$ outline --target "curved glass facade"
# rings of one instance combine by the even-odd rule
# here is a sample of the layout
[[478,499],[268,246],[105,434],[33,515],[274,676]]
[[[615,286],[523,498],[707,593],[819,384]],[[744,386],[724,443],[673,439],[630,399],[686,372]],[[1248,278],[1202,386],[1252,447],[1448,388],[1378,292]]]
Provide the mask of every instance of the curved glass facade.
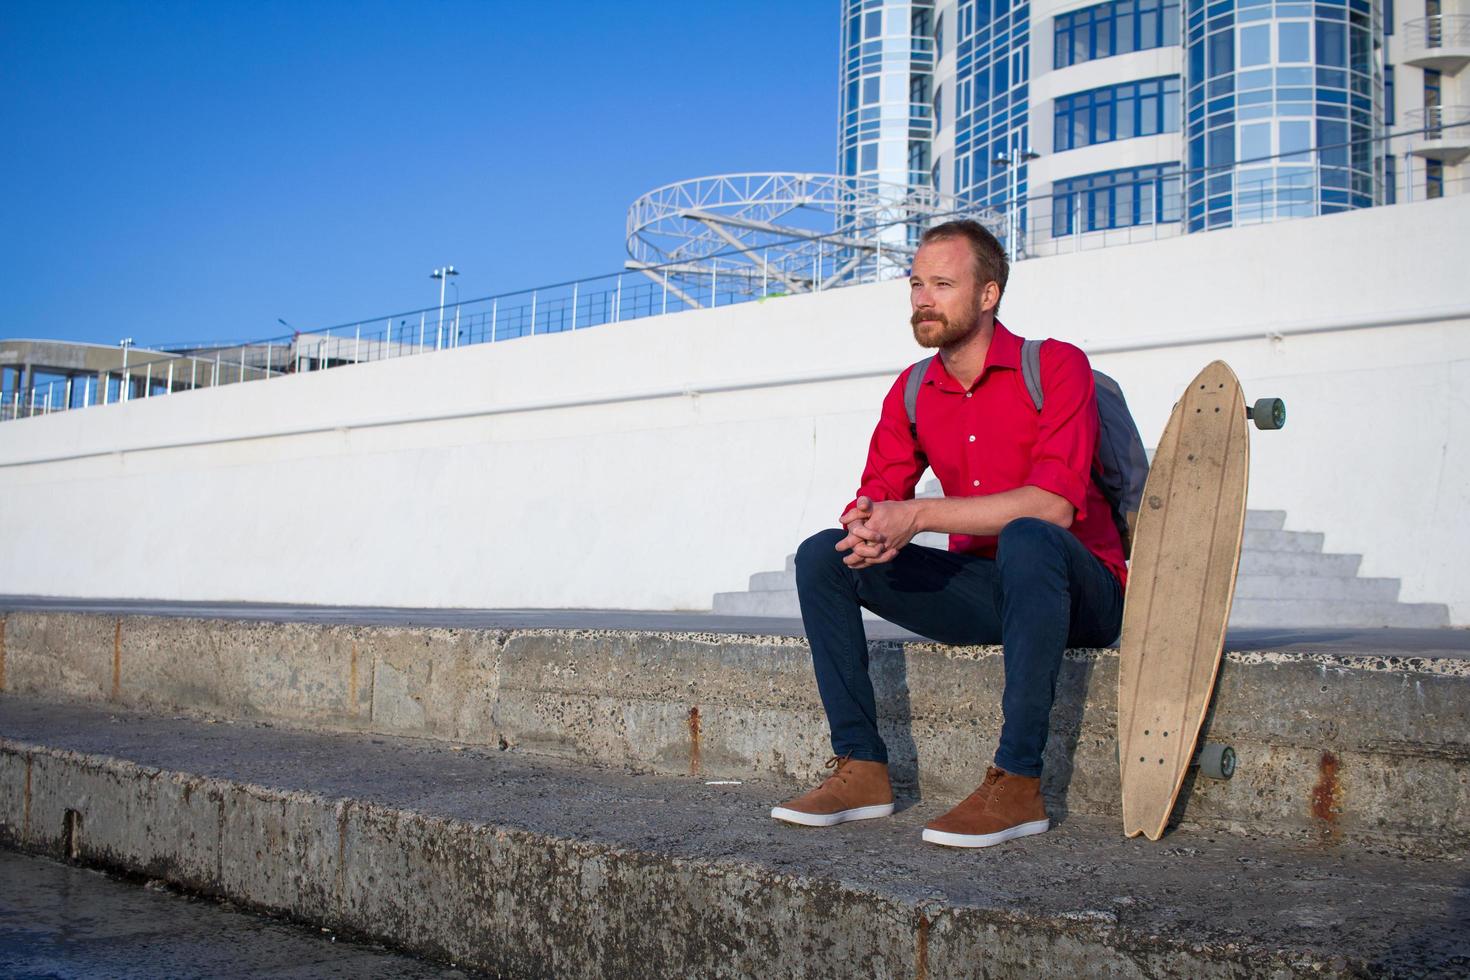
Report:
[[930,149],[934,133],[932,91],[934,44],[932,37],[933,3],[916,0],[845,0],[843,11],[838,173],[850,176],[866,176],[907,187],[928,186],[930,179]]
[[[953,99],[954,129],[954,194],[973,203],[1002,207],[1014,199],[1024,202],[1027,191],[1027,166],[1020,156],[1030,149],[1029,79],[1030,75],[1030,0],[961,0],[953,9],[954,25],[939,24],[939,30],[953,37],[956,61]],[[1003,159],[1014,163],[996,163]]]
[[1380,146],[1382,108],[1381,20],[1372,0],[1321,0],[1312,4],[1264,0],[1186,0],[1185,108],[1186,226],[1189,231],[1339,211],[1381,203],[1384,167]]

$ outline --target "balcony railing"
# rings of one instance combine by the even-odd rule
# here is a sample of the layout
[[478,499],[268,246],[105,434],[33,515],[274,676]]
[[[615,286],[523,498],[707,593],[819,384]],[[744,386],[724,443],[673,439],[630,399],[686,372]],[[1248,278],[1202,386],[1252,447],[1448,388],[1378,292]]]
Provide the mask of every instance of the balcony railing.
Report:
[[1456,141],[1470,140],[1470,106],[1442,105],[1410,110],[1403,113],[1406,122],[1412,127],[1422,131],[1420,139],[1438,141],[1446,138],[1446,129],[1454,130],[1448,135]]
[[1470,15],[1435,15],[1408,21],[1403,26],[1404,61],[1422,67],[1434,67],[1450,73],[1457,72],[1470,58]]

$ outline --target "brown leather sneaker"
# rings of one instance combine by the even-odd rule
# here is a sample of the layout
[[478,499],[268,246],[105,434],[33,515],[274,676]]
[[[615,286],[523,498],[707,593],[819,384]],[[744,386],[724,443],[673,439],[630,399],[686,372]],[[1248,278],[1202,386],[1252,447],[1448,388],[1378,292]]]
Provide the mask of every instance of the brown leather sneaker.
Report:
[[974,848],[990,846],[1020,837],[1047,832],[1050,824],[1041,795],[1039,778],[1017,776],[992,765],[982,785],[952,810],[926,825],[922,835],[924,841],[951,847]]
[[804,826],[825,827],[849,821],[889,816],[894,812],[893,799],[887,764],[834,756],[826,762],[826,767],[834,770],[819,787],[772,810],[770,815],[775,819]]

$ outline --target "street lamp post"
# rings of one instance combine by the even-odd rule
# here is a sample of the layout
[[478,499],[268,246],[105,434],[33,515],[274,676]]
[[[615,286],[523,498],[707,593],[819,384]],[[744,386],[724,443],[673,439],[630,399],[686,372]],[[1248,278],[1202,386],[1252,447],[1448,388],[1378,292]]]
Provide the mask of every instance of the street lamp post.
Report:
[[444,320],[445,290],[449,278],[459,274],[452,264],[432,271],[431,278],[440,280],[440,292],[438,326],[438,331],[436,335],[436,350],[442,345]]
[[1006,245],[1009,262],[1014,262],[1020,253],[1019,242],[1021,231],[1020,227],[1019,182],[1019,170],[1022,165],[1039,158],[1039,154],[1028,148],[1023,150],[1019,148],[1019,133],[1013,131],[1011,135],[1011,148],[1009,152],[1003,152],[994,159],[994,165],[1006,168],[1007,199],[1008,197]]
[[121,396],[120,400],[125,402],[130,400],[130,386],[127,368],[129,348],[136,343],[132,337],[120,339],[119,343],[122,348],[121,381]]

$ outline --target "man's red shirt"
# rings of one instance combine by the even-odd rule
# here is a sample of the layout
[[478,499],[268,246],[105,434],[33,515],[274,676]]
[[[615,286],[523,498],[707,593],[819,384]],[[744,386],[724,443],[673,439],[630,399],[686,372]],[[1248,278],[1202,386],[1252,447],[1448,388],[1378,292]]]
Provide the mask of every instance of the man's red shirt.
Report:
[[[1063,497],[1077,509],[1070,530],[1125,585],[1128,567],[1109,505],[1090,476],[1099,430],[1092,370],[1085,354],[1073,345],[1050,339],[1039,350],[1044,408],[1038,413],[1026,388],[1021,369],[1021,340],[996,321],[984,368],[968,390],[951,377],[938,355],[931,359],[917,398],[917,442],[911,433],[903,396],[910,368],[901,373],[884,399],[880,420],[874,431],[859,493],[876,501],[910,499],[926,465],[934,471],[947,497],[981,496],[1032,485]],[[994,558],[997,537],[952,534],[949,549]]]

